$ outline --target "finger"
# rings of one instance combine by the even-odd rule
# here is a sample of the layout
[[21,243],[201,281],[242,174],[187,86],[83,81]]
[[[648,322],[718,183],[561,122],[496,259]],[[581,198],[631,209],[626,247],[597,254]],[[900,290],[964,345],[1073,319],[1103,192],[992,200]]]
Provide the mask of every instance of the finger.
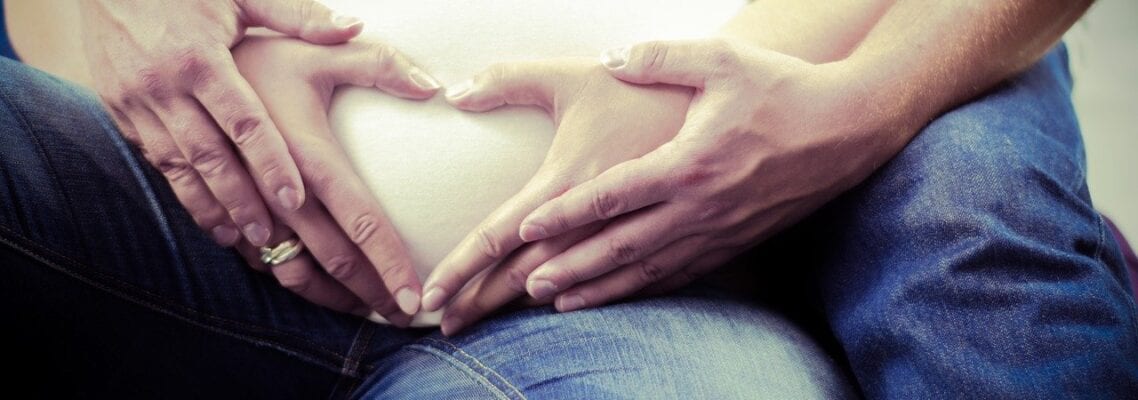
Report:
[[[386,292],[393,294],[398,303],[398,308],[408,315],[414,315],[419,309],[421,286],[414,264],[394,227],[387,218],[379,202],[359,177],[342,148],[331,133],[325,112],[316,93],[268,99],[276,110],[296,110],[296,112],[273,115],[286,128],[285,133],[291,146],[304,151],[296,151],[296,158],[306,182],[327,211],[338,226],[339,237],[361,250],[368,263],[357,263],[325,265],[329,273],[362,297],[362,291],[380,292],[379,288],[386,287]],[[364,271],[356,267],[362,265],[370,266],[371,271]],[[300,232],[300,225],[288,223]]]
[[540,178],[534,178],[519,193],[509,199],[487,217],[448,254],[431,273],[426,281],[423,302],[423,309],[429,311],[438,310],[445,304],[471,279],[480,272],[500,261],[524,243],[517,233],[522,217],[553,195],[546,182]]
[[663,204],[617,220],[609,224],[599,233],[577,244],[563,253],[546,262],[531,273],[526,283],[527,292],[533,297],[538,299],[550,297],[565,289],[610,272],[624,265],[632,264],[654,253],[669,243],[687,234],[685,227],[690,219],[686,212],[671,204]]
[[415,99],[424,99],[432,97],[441,86],[437,80],[415,65],[403,54],[387,44],[371,41],[356,41],[340,46],[318,48],[315,53],[323,62],[313,65],[318,69],[314,74],[329,79],[333,84],[328,86],[329,91],[334,85],[347,84],[368,87],[375,87],[388,93],[401,97]]
[[133,126],[146,133],[140,136],[143,156],[166,178],[179,201],[198,225],[209,232],[217,244],[227,247],[235,245],[241,238],[241,234],[231,220],[226,209],[217,201],[199,174],[186,159],[157,117],[148,110],[138,108],[127,115],[132,123],[124,126]]
[[249,175],[244,165],[232,151],[232,147],[209,117],[192,98],[173,99],[157,113],[178,148],[208,187],[216,200],[225,207],[231,219],[242,231],[249,242],[258,247],[267,244],[272,228],[271,217],[253,180]]
[[729,262],[736,255],[740,253],[736,250],[728,249],[709,252],[695,257],[692,262],[688,264],[672,275],[654,284],[645,287],[639,292],[635,294],[638,296],[653,296],[668,293],[686,286]]
[[[517,234],[527,242],[545,239],[593,222],[607,220],[663,201],[674,194],[673,162],[667,154],[671,153],[669,143],[640,158],[626,161],[607,170],[596,177],[577,186],[542,205],[525,217]],[[680,179],[688,179],[685,175]]]
[[507,105],[534,106],[542,107],[548,112],[552,112],[556,86],[559,74],[557,69],[544,62],[536,61],[520,62],[496,64],[479,73],[472,78],[449,88],[446,93],[447,100],[457,108],[468,111],[483,112]]
[[[284,222],[293,228],[308,250],[331,279],[335,280],[352,292],[370,308],[394,323],[407,317],[410,313],[401,317],[400,307],[385,288],[380,275],[361,251],[359,247],[349,239],[341,228],[318,200],[306,205],[300,210],[282,215]],[[297,281],[294,285],[304,290],[307,283]]]
[[284,140],[256,94],[245,80],[238,73],[228,52],[218,56],[202,56],[201,67],[190,68],[190,75],[198,75],[193,81],[192,90],[198,101],[208,112],[235,145],[249,172],[258,184],[263,199],[289,210],[296,210],[303,204],[305,193],[300,174]]
[[533,243],[518,250],[488,273],[475,278],[468,287],[462,290],[447,307],[441,325],[444,335],[452,335],[526,294],[525,283],[528,275],[539,265],[547,261],[603,227],[599,224],[594,224],[548,240]]
[[566,312],[603,305],[613,301],[624,299],[646,287],[658,284],[662,280],[669,279],[705,251],[702,247],[705,242],[701,237],[690,236],[669,244],[656,253],[630,264],[624,265],[609,273],[575,286],[556,296],[555,307],[559,312]]
[[317,44],[332,44],[345,42],[358,35],[362,31],[363,23],[357,18],[338,14],[318,1],[312,0],[279,0],[275,1],[249,1],[239,2],[246,24],[250,26],[261,26]]
[[252,268],[271,273],[282,286],[310,302],[338,311],[365,317],[372,312],[370,308],[342,285],[322,272],[316,264],[311,256],[303,253],[294,259],[272,267],[267,266],[261,262],[258,249],[247,242],[243,242],[236,247],[239,252]]
[[740,63],[738,56],[730,42],[720,39],[702,39],[698,40],[662,41],[645,42],[627,47],[608,50],[601,56],[601,61],[614,77],[631,83],[642,84],[663,83],[701,88],[705,87],[708,80],[720,74],[733,72]]
[[116,107],[108,105],[105,107],[108,109],[109,113],[125,140],[140,149],[144,148],[142,138],[126,114]]

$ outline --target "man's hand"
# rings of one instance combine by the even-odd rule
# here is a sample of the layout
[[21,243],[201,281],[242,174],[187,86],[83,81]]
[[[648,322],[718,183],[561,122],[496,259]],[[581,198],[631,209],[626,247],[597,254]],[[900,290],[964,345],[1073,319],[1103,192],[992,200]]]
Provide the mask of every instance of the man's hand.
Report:
[[211,232],[218,244],[234,245],[242,236],[258,247],[267,243],[273,225],[264,198],[285,209],[296,210],[305,202],[305,189],[293,158],[260,100],[237,71],[228,49],[241,40],[247,27],[262,26],[315,43],[337,43],[347,41],[362,31],[359,21],[338,16],[314,0],[213,0],[193,1],[171,0],[84,0],[80,2],[85,47],[98,92],[125,136],[143,149],[146,158],[166,176],[177,195],[199,225]]
[[[719,40],[648,43],[608,54],[605,63],[613,76],[635,84],[670,84],[695,88],[695,94],[685,115],[627,114],[632,108],[601,94],[579,89],[559,97],[546,85],[518,85],[535,79],[510,79],[486,96],[476,91],[453,102],[463,109],[483,110],[502,104],[532,103],[564,105],[566,111],[560,116],[557,141],[581,136],[599,144],[553,147],[549,160],[572,159],[572,163],[547,162],[534,182],[490,218],[446,259],[427,281],[424,308],[430,310],[451,298],[431,293],[454,293],[476,273],[502,259],[503,263],[480,280],[496,279],[537,299],[554,299],[558,310],[570,311],[624,298],[651,285],[654,291],[681,286],[797,220],[863,178],[904,143],[902,139],[882,145],[876,118],[855,112],[863,109],[858,85],[842,78],[841,64],[820,66],[765,49]],[[442,328],[448,333],[490,310],[483,295],[463,295],[449,307]],[[484,75],[492,78],[537,75],[515,66]],[[592,104],[584,124],[568,111],[582,108]],[[476,280],[471,289],[499,293],[500,289]],[[593,157],[602,157],[608,162],[591,164]],[[551,74],[551,83],[567,80]],[[676,131],[675,138],[657,147]]]
[[[346,289],[366,305],[397,325],[405,325],[419,307],[420,283],[406,249],[372,193],[359,178],[329,127],[327,112],[335,86],[345,84],[378,88],[390,94],[409,99],[427,99],[436,93],[438,86],[409,78],[410,74],[421,73],[400,53],[386,44],[361,40],[334,46],[317,46],[287,38],[250,38],[233,50],[237,66],[268,108],[268,113],[281,127],[282,139],[294,155],[300,174],[311,190],[309,200],[297,211],[270,203],[273,214],[298,235],[318,265],[306,256],[271,268],[272,272],[283,285],[311,301],[343,311],[357,311],[359,305],[341,293]],[[256,268],[262,265],[254,257],[252,264]],[[277,241],[288,238],[278,235]]]
[[[441,308],[450,299],[458,296],[447,310],[442,324],[444,332],[450,334],[526,293],[525,280],[530,271],[600,228],[600,224],[579,229],[572,235],[538,243],[518,249],[523,243],[517,232],[522,219],[536,207],[617,164],[646,154],[673,137],[683,122],[683,116],[691,97],[691,89],[665,85],[645,86],[632,85],[616,80],[592,59],[561,59],[495,65],[466,83],[448,89],[448,101],[463,110],[483,112],[505,105],[533,105],[545,109],[557,123],[557,133],[546,158],[536,174],[521,191],[491,214],[446,257],[427,280],[430,288],[425,292],[424,307],[429,311]],[[460,294],[459,289],[479,272],[487,269],[500,261],[498,265]]]

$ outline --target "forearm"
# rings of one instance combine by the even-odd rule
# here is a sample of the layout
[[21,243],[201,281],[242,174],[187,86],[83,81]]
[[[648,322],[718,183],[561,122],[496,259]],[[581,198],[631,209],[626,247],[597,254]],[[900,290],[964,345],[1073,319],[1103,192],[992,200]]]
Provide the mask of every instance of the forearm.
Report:
[[895,2],[895,0],[755,0],[746,6],[719,31],[722,35],[786,54],[819,64],[844,59],[851,53]]
[[920,128],[947,110],[978,95],[1003,80],[1027,68],[1043,56],[1087,9],[1093,0],[1049,1],[1042,0],[968,1],[939,2],[933,7],[924,1],[900,0],[890,8],[855,51],[843,62],[846,75],[859,82],[867,104],[873,104],[876,116],[892,125],[896,148],[907,142]]

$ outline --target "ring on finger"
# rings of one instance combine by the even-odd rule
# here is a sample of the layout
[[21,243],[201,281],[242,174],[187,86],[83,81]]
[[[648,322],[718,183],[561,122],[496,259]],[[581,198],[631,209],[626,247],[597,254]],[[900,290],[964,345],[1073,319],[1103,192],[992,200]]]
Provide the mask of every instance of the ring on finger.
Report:
[[266,246],[260,247],[260,260],[265,264],[271,267],[276,266],[296,258],[304,249],[304,243],[298,238],[292,238],[280,243],[275,246]]

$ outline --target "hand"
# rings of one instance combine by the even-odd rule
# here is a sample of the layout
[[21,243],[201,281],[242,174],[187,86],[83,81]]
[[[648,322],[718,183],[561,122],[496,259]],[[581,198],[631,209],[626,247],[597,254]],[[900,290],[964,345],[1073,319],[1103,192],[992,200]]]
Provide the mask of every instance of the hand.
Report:
[[[567,311],[598,305],[629,295],[650,285],[654,291],[681,286],[800,219],[862,180],[901,148],[909,138],[881,121],[889,121],[864,94],[871,92],[838,63],[815,65],[780,53],[721,40],[646,43],[606,53],[604,63],[614,77],[636,84],[668,83],[697,89],[683,126],[673,140],[646,155],[614,167],[537,208],[522,221],[519,234],[527,243],[557,237],[580,227],[604,223],[606,228],[544,263],[528,275],[527,287],[531,295],[540,299],[557,291],[556,308]],[[494,225],[495,230],[515,226],[511,221]]]
[[297,210],[305,201],[305,190],[293,158],[257,96],[237,71],[228,49],[240,42],[248,26],[263,26],[316,43],[340,43],[359,34],[363,25],[351,18],[339,17],[315,0],[156,0],[136,1],[88,0],[80,2],[85,46],[99,94],[126,138],[141,147],[148,160],[165,175],[178,197],[199,225],[210,231],[219,245],[234,245],[242,236],[257,246],[266,244],[273,227],[264,199],[286,209]]
[[[268,115],[281,126],[281,137],[295,158],[300,174],[313,196],[296,212],[274,204],[272,211],[283,223],[295,230],[323,271],[304,258],[274,267],[272,271],[283,285],[312,301],[344,311],[359,307],[340,294],[345,288],[393,323],[405,325],[419,307],[420,285],[411,260],[398,235],[383,213],[381,206],[356,173],[329,127],[327,113],[334,87],[341,84],[375,87],[402,98],[427,99],[438,90],[438,85],[397,51],[382,43],[359,40],[335,46],[316,46],[292,39],[249,37],[233,51],[236,64],[268,108]],[[261,263],[254,258],[255,267]]]
[[[523,243],[517,232],[522,219],[541,204],[618,163],[644,155],[674,136],[683,122],[683,116],[691,97],[691,89],[665,85],[643,86],[627,84],[612,77],[592,59],[562,59],[497,65],[448,90],[448,100],[460,109],[481,112],[505,105],[533,105],[545,109],[557,124],[557,133],[543,164],[523,189],[489,216],[448,255],[429,277],[423,306],[429,311],[441,308],[452,297],[459,295],[446,311],[442,325],[444,332],[450,334],[525,293],[525,278],[531,270],[575,243],[570,236],[536,243],[516,251]],[[463,293],[458,292],[473,276],[504,259],[503,263],[479,278]],[[599,224],[579,229],[575,234],[584,237],[601,228]]]

